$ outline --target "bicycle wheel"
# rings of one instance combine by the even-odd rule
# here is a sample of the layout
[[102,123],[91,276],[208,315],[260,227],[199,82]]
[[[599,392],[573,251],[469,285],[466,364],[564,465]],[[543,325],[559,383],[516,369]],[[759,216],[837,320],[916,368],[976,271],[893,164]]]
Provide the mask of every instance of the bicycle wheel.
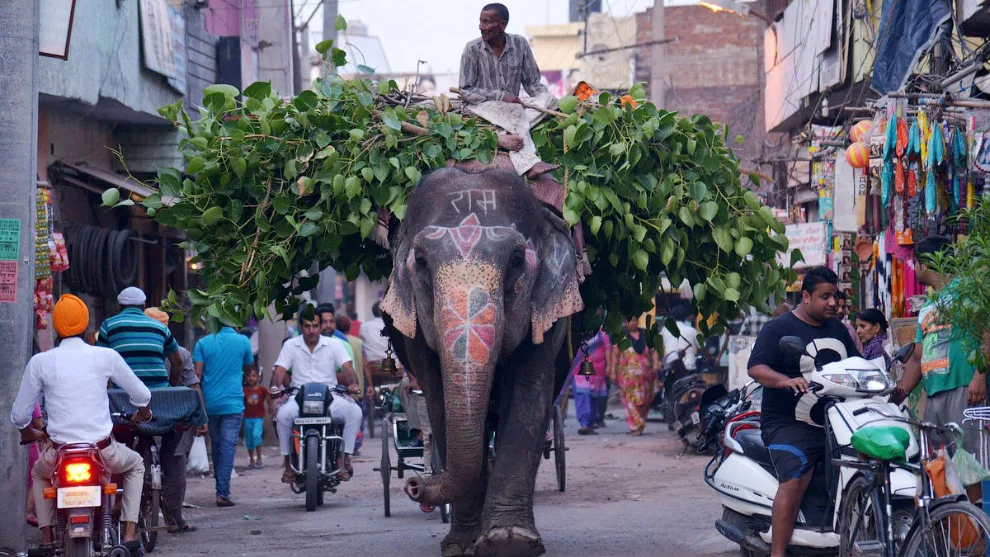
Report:
[[856,543],[869,541],[874,542],[885,540],[884,530],[881,521],[877,519],[877,512],[881,510],[875,502],[875,493],[872,482],[863,476],[858,476],[844,489],[842,506],[839,518],[840,546],[838,555],[845,557],[853,555]]
[[382,479],[384,494],[384,513],[385,517],[390,517],[390,487],[391,467],[389,449],[389,438],[390,436],[388,418],[386,416],[382,421],[381,433],[382,443],[382,453],[380,465],[380,472]]
[[987,544],[990,540],[990,518],[977,507],[969,502],[955,502],[937,506],[930,513],[927,527],[917,521],[905,543],[903,557],[954,557],[987,555]]
[[150,489],[146,496],[142,497],[140,514],[139,519],[143,524],[139,524],[140,535],[143,548],[145,552],[149,553],[153,552],[157,543],[158,534],[157,527],[159,526],[160,512],[160,490]]
[[555,405],[553,420],[553,440],[555,459],[556,477],[559,492],[565,492],[565,480],[566,469],[565,460],[565,449],[563,416],[561,407]]

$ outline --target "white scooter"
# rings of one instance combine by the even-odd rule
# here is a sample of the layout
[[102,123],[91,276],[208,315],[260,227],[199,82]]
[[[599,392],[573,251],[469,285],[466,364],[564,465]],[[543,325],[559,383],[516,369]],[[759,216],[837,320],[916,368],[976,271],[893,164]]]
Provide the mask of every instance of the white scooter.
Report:
[[[796,418],[823,427],[822,435],[826,437],[826,456],[815,469],[812,482],[803,500],[788,552],[795,555],[835,554],[839,546],[838,519],[844,490],[860,472],[852,468],[832,466],[831,459],[857,460],[857,453],[850,444],[853,433],[868,425],[886,425],[905,428],[912,434],[906,457],[916,462],[920,453],[916,438],[908,426],[868,411],[871,407],[890,415],[905,415],[897,405],[887,402],[887,395],[895,386],[882,359],[868,361],[859,356],[825,364],[815,361],[814,371],[805,374],[810,390],[797,403]],[[724,451],[718,451],[713,461],[706,469],[706,483],[716,491],[723,506],[723,517],[716,522],[716,528],[723,536],[739,544],[744,556],[768,555],[770,551],[772,506],[779,484],[769,453],[763,442],[758,422],[751,419],[729,420],[724,431]],[[913,518],[917,479],[908,471],[897,469],[891,473],[893,500],[893,526],[900,536],[905,536]],[[808,351],[818,352],[813,343],[807,346],[797,337],[783,337],[778,346],[786,354],[816,360]],[[893,359],[902,362],[911,356],[913,345],[908,345],[899,350]],[[815,423],[811,414],[824,418],[824,423]]]

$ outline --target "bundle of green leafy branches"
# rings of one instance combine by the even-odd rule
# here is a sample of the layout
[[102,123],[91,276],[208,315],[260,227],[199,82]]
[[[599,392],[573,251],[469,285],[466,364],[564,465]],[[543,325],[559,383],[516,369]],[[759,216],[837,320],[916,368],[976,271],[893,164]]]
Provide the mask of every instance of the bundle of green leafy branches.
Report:
[[[297,296],[315,285],[317,277],[299,277],[314,265],[335,267],[352,280],[363,271],[371,280],[389,276],[392,264],[390,253],[369,239],[384,209],[400,220],[405,217],[407,199],[424,175],[452,160],[490,162],[498,150],[496,133],[486,122],[448,110],[446,101],[425,108],[393,102],[402,95],[394,81],[345,80],[333,74],[287,102],[272,93],[269,83],[254,83],[241,92],[227,84],[208,87],[198,120],[191,120],[178,102],[159,111],[188,135],[180,142],[185,168],[161,168],[157,178],[160,193],[141,201],[158,223],[185,231],[196,262],[202,262],[205,288],[188,291],[193,320],[206,314],[227,325],[239,326],[253,315],[266,316],[271,303],[286,318],[298,306]],[[604,322],[609,332],[619,332],[623,317],[649,311],[664,275],[675,286],[689,280],[700,313],[719,316],[713,328],[720,330],[746,306],[764,307],[768,298],[782,291],[792,272],[777,263],[778,253],[788,248],[783,225],[740,183],[739,162],[725,143],[727,131],[703,115],[685,119],[646,102],[641,85],[630,91],[637,107],[604,93],[583,102],[568,96],[558,103],[567,118],[549,118],[532,131],[542,159],[562,165],[556,175],[568,188],[563,217],[571,225],[584,225],[593,273],[583,285],[587,327],[593,330]],[[328,63],[343,64],[344,53],[324,42],[318,46]],[[105,204],[117,204],[116,192],[109,192]],[[172,292],[165,306],[176,307]]]
[[990,196],[984,195],[973,208],[962,211],[954,221],[966,223],[967,235],[940,252],[928,255],[923,261],[934,271],[950,282],[946,291],[933,290],[929,295],[930,301],[937,305],[939,321],[952,325],[952,335],[962,341],[968,352],[970,362],[984,372],[990,367],[990,363],[979,339],[984,339],[990,332],[990,291],[987,287],[987,277],[990,272]]

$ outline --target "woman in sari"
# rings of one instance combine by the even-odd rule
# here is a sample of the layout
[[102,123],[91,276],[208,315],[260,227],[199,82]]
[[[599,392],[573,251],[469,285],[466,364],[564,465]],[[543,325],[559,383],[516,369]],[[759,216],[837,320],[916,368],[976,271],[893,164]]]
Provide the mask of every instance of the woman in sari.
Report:
[[884,316],[880,311],[871,308],[862,311],[856,317],[856,333],[863,346],[863,356],[868,359],[884,358],[889,365],[890,357],[887,350],[888,337],[887,333],[888,325]]
[[609,368],[611,344],[607,335],[600,330],[587,344],[587,356],[593,365],[595,374],[587,377],[580,374],[580,369],[585,357],[585,351],[579,349],[572,364],[571,373],[573,380],[573,391],[577,417],[581,426],[577,432],[582,435],[597,434],[596,430],[604,419],[604,415],[599,415],[602,399],[607,397],[607,377],[610,372]]
[[613,340],[611,364],[609,368],[613,375],[613,379],[619,386],[627,412],[626,420],[631,434],[637,436],[642,435],[645,428],[650,404],[655,396],[658,364],[656,352],[646,345],[645,331],[639,328],[638,319],[633,318],[623,327],[623,332],[632,344],[627,350],[621,350]]

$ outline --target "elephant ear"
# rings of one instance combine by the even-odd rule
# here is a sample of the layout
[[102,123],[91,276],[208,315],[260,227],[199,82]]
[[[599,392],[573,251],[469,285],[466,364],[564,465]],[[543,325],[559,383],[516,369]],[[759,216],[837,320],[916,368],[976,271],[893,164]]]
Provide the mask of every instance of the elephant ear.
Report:
[[584,307],[580,293],[574,247],[566,223],[547,209],[542,209],[546,225],[544,229],[544,235],[537,247],[539,265],[533,294],[532,319],[532,336],[534,344],[542,344],[544,335],[558,320],[580,312]]
[[413,286],[411,280],[413,265],[412,257],[413,253],[409,247],[409,242],[400,241],[393,257],[393,269],[389,279],[388,289],[381,303],[381,309],[392,318],[394,327],[407,338],[415,338],[416,334],[417,320]]

